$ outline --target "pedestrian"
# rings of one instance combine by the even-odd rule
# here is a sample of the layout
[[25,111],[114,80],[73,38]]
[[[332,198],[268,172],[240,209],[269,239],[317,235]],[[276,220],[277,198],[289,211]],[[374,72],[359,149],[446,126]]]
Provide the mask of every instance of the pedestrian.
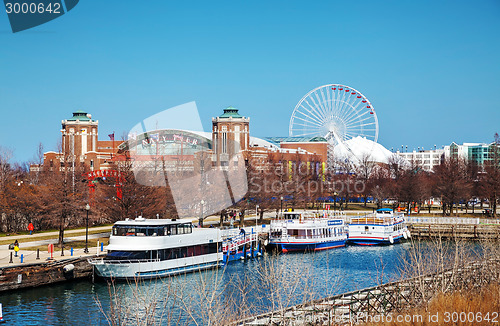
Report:
[[30,233],[29,233],[31,236],[34,229],[34,227],[32,223],[30,222],[28,226],[28,229]]
[[18,240],[15,240],[14,245],[15,257],[19,256],[18,255],[19,249],[19,245]]

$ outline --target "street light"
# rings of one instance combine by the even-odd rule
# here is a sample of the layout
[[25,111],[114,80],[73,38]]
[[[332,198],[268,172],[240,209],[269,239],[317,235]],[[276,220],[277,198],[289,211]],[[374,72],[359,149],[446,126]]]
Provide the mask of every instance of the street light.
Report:
[[200,212],[199,225],[201,228],[203,225],[203,206],[205,203],[203,199],[202,199],[200,203],[201,203],[201,208]]
[[280,207],[281,205],[280,213],[282,216],[283,208],[283,202],[284,198],[282,195],[280,198],[281,202]]
[[85,246],[84,253],[88,253],[88,229],[89,215],[90,205],[88,204],[87,203],[85,207],[86,211],[86,241]]

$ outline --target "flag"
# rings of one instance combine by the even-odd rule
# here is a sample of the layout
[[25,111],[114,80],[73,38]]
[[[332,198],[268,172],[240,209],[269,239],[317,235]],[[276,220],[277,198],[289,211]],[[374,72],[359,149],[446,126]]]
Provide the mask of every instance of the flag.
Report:
[[115,140],[114,137],[115,139],[114,131],[112,134],[108,134],[108,136],[110,139],[110,140],[114,141]]

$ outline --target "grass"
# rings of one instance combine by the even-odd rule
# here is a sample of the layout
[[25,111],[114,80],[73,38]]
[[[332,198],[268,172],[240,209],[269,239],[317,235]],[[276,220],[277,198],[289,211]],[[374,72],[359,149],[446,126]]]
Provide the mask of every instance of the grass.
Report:
[[[369,317],[364,318],[363,321],[369,321],[360,325],[369,326],[375,325],[380,326],[408,326],[465,325],[478,325],[476,326],[497,324],[500,320],[499,312],[500,310],[500,283],[495,283],[486,285],[479,291],[468,291],[448,293],[446,294],[440,293],[425,306],[418,309],[410,310],[403,312],[399,314],[393,313],[391,318],[396,319],[398,315],[403,317],[400,322],[394,320],[391,322],[381,322],[374,319],[370,321]],[[421,320],[418,316],[422,316]]]
[[[64,246],[65,250],[69,250],[71,248],[77,249],[81,249],[85,248],[85,241],[83,240],[80,240],[76,241],[71,241],[65,242]],[[88,247],[94,247],[97,245],[97,241],[99,241],[99,243],[104,242],[104,246],[107,246],[109,243],[109,238],[100,238],[96,239],[89,239],[88,243]],[[42,246],[37,246],[22,248],[24,250],[34,251],[38,249],[43,250],[47,250],[47,245],[40,245]]]
[[[21,239],[20,244],[22,244],[22,241],[29,242],[33,241],[37,241],[53,239],[58,239],[58,235],[48,235],[44,236],[38,236],[34,237],[31,239]],[[64,233],[66,237],[70,237],[81,236],[86,234],[85,230],[84,228],[82,232],[77,232],[69,234]],[[0,240],[0,245],[10,244],[14,242],[16,240]],[[103,233],[107,231],[99,230],[93,230],[89,229],[89,234],[94,234]]]
[[[27,235],[29,235],[29,231],[20,231],[18,232],[12,232],[10,233],[0,232],[0,238],[8,236]],[[51,232],[57,232],[60,230],[58,229],[46,229],[48,230],[35,231],[34,235],[35,234],[41,234]],[[65,229],[65,231],[81,230],[85,230],[87,228],[85,227],[80,227],[76,228],[70,229]],[[112,227],[112,224],[105,224],[103,225],[97,225],[89,227],[89,228],[94,227],[100,227],[107,226]]]

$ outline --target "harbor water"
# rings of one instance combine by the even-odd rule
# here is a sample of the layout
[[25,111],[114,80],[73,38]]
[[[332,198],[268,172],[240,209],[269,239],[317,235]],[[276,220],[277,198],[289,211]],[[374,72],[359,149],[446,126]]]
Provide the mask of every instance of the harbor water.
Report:
[[109,325],[108,319],[126,321],[130,324],[145,324],[165,325],[205,323],[209,318],[223,319],[230,316],[264,312],[311,300],[367,287],[399,278],[400,259],[409,248],[410,244],[404,243],[399,245],[378,247],[350,246],[321,252],[285,254],[266,254],[262,257],[251,260],[231,263],[224,268],[135,283],[118,283],[109,285],[104,281],[78,281],[0,294],[0,301],[3,305],[3,316],[9,325]]

